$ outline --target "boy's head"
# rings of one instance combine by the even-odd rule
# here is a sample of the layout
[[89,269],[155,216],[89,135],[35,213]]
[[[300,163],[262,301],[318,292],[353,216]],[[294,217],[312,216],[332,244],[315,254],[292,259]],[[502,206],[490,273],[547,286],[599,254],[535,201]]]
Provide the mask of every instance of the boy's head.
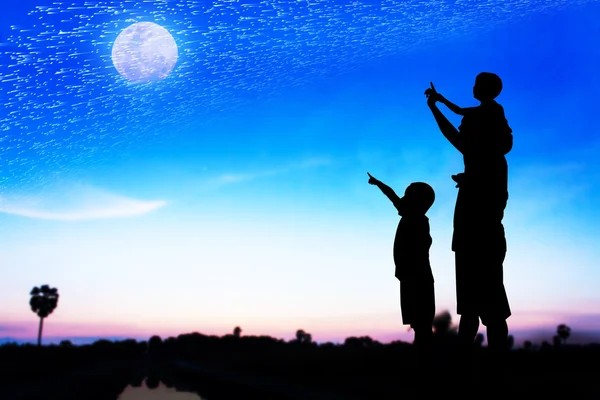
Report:
[[475,84],[473,88],[473,94],[476,99],[480,101],[489,101],[494,99],[501,93],[502,89],[502,82],[499,76],[493,73],[487,72],[481,72],[476,78]]
[[435,199],[435,192],[431,186],[423,182],[413,182],[406,188],[404,196],[402,199],[406,208],[406,210],[412,214],[424,215],[434,203]]

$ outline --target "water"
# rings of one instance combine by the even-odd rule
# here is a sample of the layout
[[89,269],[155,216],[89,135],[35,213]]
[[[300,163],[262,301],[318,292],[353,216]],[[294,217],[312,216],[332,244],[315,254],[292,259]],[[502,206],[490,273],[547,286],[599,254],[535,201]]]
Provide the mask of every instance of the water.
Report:
[[179,389],[170,385],[168,386],[164,383],[159,381],[158,386],[151,384],[150,385],[146,382],[139,386],[128,385],[120,395],[119,394],[118,400],[195,400],[209,400],[206,398],[201,396],[195,392]]

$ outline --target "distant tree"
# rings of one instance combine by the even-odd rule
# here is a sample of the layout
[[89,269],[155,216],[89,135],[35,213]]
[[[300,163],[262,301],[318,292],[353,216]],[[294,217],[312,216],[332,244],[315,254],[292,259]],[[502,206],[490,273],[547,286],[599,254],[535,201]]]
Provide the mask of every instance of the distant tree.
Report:
[[148,346],[147,344],[148,349],[148,353],[152,356],[154,356],[158,354],[160,348],[162,347],[163,341],[161,337],[157,335],[153,335],[148,341]]
[[562,342],[561,338],[557,335],[556,335],[554,336],[553,337],[553,345],[556,347],[560,346],[562,343]]
[[242,337],[241,336],[242,329],[238,326],[236,326],[233,331],[233,333],[234,337],[238,338]]
[[541,350],[546,351],[550,349],[551,349],[551,345],[550,344],[548,341],[543,341],[541,345]]
[[567,339],[570,337],[571,332],[571,328],[564,324],[561,324],[557,326],[557,336],[561,339],[562,343],[566,344]]
[[296,331],[296,341],[299,343],[312,343],[312,338],[311,334],[305,332],[305,331],[301,329]]
[[507,338],[507,348],[508,350],[512,350],[514,346],[514,337],[513,335],[509,335]]
[[475,340],[474,342],[476,347],[482,347],[485,338],[484,335],[482,333],[478,333],[475,338]]
[[367,348],[372,347],[380,343],[375,341],[369,336],[365,336],[357,337],[351,336],[353,337],[347,337],[344,342],[344,346],[354,348]]
[[29,302],[31,309],[40,319],[38,334],[38,346],[41,346],[41,342],[43,326],[43,320],[53,312],[57,306],[59,296],[57,288],[50,288],[49,285],[43,285],[40,287],[34,287],[30,293],[31,297]]
[[435,316],[432,325],[433,330],[435,335],[442,337],[450,335],[456,335],[457,329],[452,323],[452,317],[449,311],[443,311]]
[[524,343],[524,349],[528,351],[532,349],[533,345],[531,341],[527,340]]
[[435,315],[432,325],[435,334],[442,335],[449,333],[452,323],[452,318],[450,312],[445,311]]
[[302,342],[305,334],[305,331],[301,329],[300,329],[296,331],[296,341],[301,342]]

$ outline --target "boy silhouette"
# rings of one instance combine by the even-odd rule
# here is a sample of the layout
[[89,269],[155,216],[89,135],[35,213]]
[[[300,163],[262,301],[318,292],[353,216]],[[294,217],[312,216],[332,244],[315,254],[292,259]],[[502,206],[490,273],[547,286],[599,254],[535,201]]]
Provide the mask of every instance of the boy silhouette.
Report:
[[425,214],[433,204],[435,199],[435,192],[428,184],[421,182],[413,182],[406,188],[404,197],[400,198],[391,188],[367,173],[369,177],[368,183],[376,186],[389,198],[401,217],[396,232],[393,250],[393,254],[395,266],[395,276],[400,282],[400,300],[403,325],[410,325],[416,335],[414,340],[421,369],[425,368],[431,355],[432,337],[432,327],[435,311],[434,281],[429,258],[429,252],[432,241],[430,234],[429,220]]
[[[428,97],[432,95],[436,96],[438,101],[443,104],[455,114],[464,116],[458,129],[463,137],[464,145],[484,151],[490,147],[505,155],[512,149],[513,140],[512,131],[505,116],[504,108],[494,100],[501,93],[503,86],[502,82],[498,75],[487,72],[482,72],[477,76],[473,90],[473,97],[481,102],[479,106],[463,108],[449,101],[437,91],[432,82],[425,93]],[[459,187],[466,177],[464,173],[460,173],[451,177]]]
[[[455,210],[452,249],[455,253],[457,312],[461,317],[459,327],[459,338],[465,351],[470,351],[479,327],[479,319],[487,328],[489,350],[495,350],[497,354],[506,349],[508,334],[507,318],[512,314],[503,282],[503,264],[507,248],[504,229],[502,222],[508,198],[508,167],[505,155],[512,149],[513,141],[512,131],[506,121],[502,107],[494,100],[502,90],[502,82],[497,75],[485,72],[478,75],[473,90],[474,97],[481,102],[480,106],[467,109],[461,109],[449,102],[435,90],[433,83],[425,92],[428,104],[442,133],[463,155],[465,168],[464,173],[452,176],[459,189]],[[458,132],[436,106],[438,100],[450,108],[463,113],[464,117]]]

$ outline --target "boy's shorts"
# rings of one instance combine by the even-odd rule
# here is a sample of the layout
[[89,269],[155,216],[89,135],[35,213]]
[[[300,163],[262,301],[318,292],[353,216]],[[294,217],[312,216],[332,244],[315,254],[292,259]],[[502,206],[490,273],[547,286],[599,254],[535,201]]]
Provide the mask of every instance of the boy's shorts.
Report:
[[434,284],[433,280],[421,279],[400,280],[400,301],[403,324],[413,326],[426,324],[431,326],[435,315],[435,301]]

